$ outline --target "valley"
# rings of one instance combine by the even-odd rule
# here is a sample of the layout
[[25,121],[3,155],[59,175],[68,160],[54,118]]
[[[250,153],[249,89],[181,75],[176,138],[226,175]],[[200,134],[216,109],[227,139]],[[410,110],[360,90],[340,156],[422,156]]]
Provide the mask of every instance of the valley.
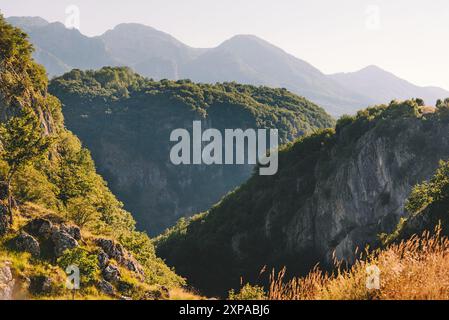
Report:
[[[161,31],[140,23],[121,23],[101,35],[89,37],[58,22],[51,22],[39,17],[0,17],[0,300],[80,299],[87,300],[332,300],[449,299],[449,105],[449,92],[439,87],[420,87],[374,65],[352,72],[328,74],[255,35],[236,35],[212,48],[194,48]],[[223,313],[264,316],[265,304],[229,304],[226,310],[184,302],[177,314],[208,317]]]

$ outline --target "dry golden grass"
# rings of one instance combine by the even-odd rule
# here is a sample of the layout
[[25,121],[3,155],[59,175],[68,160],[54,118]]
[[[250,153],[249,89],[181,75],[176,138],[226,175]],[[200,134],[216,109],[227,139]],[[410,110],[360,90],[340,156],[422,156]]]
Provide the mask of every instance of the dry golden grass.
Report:
[[189,291],[185,289],[181,288],[173,288],[171,289],[170,290],[170,300],[205,300],[208,298],[203,297],[196,293],[192,291]]
[[[268,294],[268,299],[275,300],[363,300],[368,299],[391,300],[445,300],[449,299],[449,239],[440,235],[440,228],[432,235],[426,231],[421,237],[415,236],[407,241],[392,245],[383,250],[377,250],[368,254],[366,258],[360,259],[349,269],[343,269],[339,263],[337,273],[331,274],[325,273],[316,268],[304,278],[298,278],[288,281],[284,281],[285,275],[285,269],[278,274],[272,273],[271,278],[271,283]],[[368,289],[366,284],[368,275],[366,268],[370,266],[377,266],[380,271],[380,289]]]

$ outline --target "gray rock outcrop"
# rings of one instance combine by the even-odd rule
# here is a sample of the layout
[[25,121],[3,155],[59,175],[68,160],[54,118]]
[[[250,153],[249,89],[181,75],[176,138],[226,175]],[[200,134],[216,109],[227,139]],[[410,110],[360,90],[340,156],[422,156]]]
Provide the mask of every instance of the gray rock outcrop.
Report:
[[15,282],[10,265],[10,262],[3,262],[5,263],[0,263],[0,300],[11,300],[13,299],[13,295]]
[[40,254],[40,245],[38,241],[33,237],[25,232],[22,231],[17,237],[13,239],[14,246],[18,251],[27,252],[34,256],[34,257],[38,257]]

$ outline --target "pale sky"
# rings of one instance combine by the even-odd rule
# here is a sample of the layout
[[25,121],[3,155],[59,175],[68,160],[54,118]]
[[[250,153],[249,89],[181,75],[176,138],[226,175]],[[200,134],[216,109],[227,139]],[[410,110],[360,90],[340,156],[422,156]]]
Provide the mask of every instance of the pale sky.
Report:
[[195,47],[212,47],[237,34],[254,34],[307,61],[326,73],[355,70],[374,64],[418,85],[436,85],[449,90],[449,0],[246,0],[94,0],[0,0],[0,10],[6,16],[40,16],[48,20],[65,22],[67,18],[66,9],[71,4],[80,8],[80,31],[87,35],[98,35],[122,22],[136,22],[145,24],[170,34],[188,45]]

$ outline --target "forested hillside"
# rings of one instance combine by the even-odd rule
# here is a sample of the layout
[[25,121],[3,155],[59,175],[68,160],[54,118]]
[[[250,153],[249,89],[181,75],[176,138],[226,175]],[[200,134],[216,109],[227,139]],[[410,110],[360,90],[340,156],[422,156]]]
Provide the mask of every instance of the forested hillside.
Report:
[[139,76],[127,68],[113,68],[107,67],[97,71],[86,71],[75,70],[51,81],[50,92],[60,98],[64,105],[63,110],[69,129],[76,133],[91,151],[100,172],[115,193],[137,220],[140,227],[155,235],[174,224],[179,218],[207,209],[224,195],[248,179],[254,165],[192,165],[174,166],[169,159],[170,148],[175,144],[169,141],[172,130],[179,128],[191,129],[193,120],[200,120],[204,131],[209,128],[223,129],[278,128],[281,144],[318,129],[334,126],[334,120],[315,104],[284,89],[275,89],[230,83],[216,84],[197,84],[187,80],[175,81],[164,80],[156,81]]
[[[388,236],[379,237],[380,233],[390,234],[394,232],[401,217],[414,213],[436,210],[441,215],[445,216],[448,210],[440,210],[446,202],[446,196],[442,196],[440,190],[444,190],[447,179],[445,164],[430,182],[415,188],[407,205],[409,212],[405,209],[406,201],[415,185],[431,177],[441,161],[449,158],[449,135],[448,100],[439,102],[437,108],[425,107],[420,99],[373,107],[360,111],[353,117],[343,116],[338,122],[335,130],[329,129],[302,138],[282,148],[280,152],[279,171],[276,176],[268,177],[254,175],[250,180],[205,213],[196,216],[189,221],[181,220],[178,225],[158,239],[157,252],[181,274],[188,277],[192,284],[204,292],[224,295],[229,288],[239,287],[240,277],[246,282],[256,282],[260,271],[265,265],[269,271],[274,266],[278,270],[284,266],[294,275],[307,273],[319,261],[324,268],[333,265],[334,258],[352,263],[356,255],[356,249],[363,250],[365,246],[378,247]],[[423,228],[415,228],[415,232],[421,232]]]
[[59,100],[47,92],[48,81],[44,69],[31,59],[33,49],[22,31],[11,26],[0,15],[0,275],[0,299],[23,298],[64,298],[72,296],[65,286],[66,266],[75,265],[81,269],[81,290],[76,293],[77,297],[90,298],[131,298],[142,299],[167,298],[170,290],[181,286],[185,282],[165,265],[163,261],[156,257],[154,247],[147,235],[136,231],[134,220],[108,188],[104,180],[96,172],[94,163],[88,150],[83,147],[78,138],[65,128]]

